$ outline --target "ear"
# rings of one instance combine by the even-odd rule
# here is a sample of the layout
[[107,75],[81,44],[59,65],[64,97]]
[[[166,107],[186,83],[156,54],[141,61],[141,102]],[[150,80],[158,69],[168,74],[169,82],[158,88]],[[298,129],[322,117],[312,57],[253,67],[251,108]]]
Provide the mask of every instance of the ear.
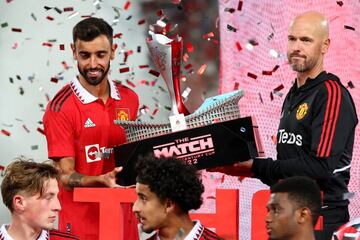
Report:
[[110,59],[113,60],[114,60],[115,56],[116,48],[117,50],[117,45],[113,43],[111,49],[111,54]]
[[312,220],[311,219],[312,215],[311,217],[311,212],[309,208],[303,207],[305,208],[299,208],[297,211],[297,221],[299,224],[303,224],[309,221],[311,224]]
[[172,200],[168,199],[166,199],[165,202],[165,210],[167,213],[174,212],[175,210],[175,204]]
[[75,44],[73,43],[71,43],[70,46],[72,50],[74,60],[78,61],[77,60],[76,51]]
[[326,52],[328,51],[330,44],[330,39],[328,38],[324,40],[322,44],[322,51],[321,49],[322,54],[328,53]]
[[13,197],[13,208],[14,210],[18,210],[22,211],[24,210],[26,206],[26,202],[24,197],[21,195],[18,194]]

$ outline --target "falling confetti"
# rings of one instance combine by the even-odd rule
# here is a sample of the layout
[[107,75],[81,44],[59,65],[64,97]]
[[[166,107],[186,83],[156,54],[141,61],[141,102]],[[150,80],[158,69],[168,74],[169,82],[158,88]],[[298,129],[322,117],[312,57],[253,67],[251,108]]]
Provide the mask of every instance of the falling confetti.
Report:
[[254,79],[257,79],[257,75],[254,74],[250,72],[249,73],[248,71],[247,76],[250,77]]
[[5,136],[9,136],[12,134],[8,131],[3,129],[1,129],[1,133],[5,135]]
[[237,29],[229,24],[227,24],[227,28],[229,31],[236,32],[237,30]]
[[347,29],[355,31],[355,28],[351,26],[345,25],[344,24],[344,28]]

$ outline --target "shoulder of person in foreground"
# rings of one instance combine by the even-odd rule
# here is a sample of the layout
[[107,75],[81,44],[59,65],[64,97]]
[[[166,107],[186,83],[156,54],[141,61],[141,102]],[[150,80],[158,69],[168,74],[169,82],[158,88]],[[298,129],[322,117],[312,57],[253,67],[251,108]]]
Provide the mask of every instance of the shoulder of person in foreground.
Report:
[[77,239],[75,240],[81,239],[77,236],[69,233],[64,232],[54,229],[49,231],[50,239],[51,240],[56,240],[73,239]]

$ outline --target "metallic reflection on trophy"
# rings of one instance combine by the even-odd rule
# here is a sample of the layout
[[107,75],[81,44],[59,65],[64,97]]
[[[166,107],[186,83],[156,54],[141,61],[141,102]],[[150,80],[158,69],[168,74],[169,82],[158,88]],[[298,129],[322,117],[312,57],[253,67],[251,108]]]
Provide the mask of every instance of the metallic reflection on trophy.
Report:
[[162,34],[151,32],[150,31],[151,37],[147,39],[147,44],[153,61],[155,65],[160,72],[162,76],[165,81],[170,95],[171,103],[171,115],[175,115],[180,114],[188,115],[189,113],[184,104],[181,97],[180,90],[180,76],[181,64],[183,45],[183,39],[177,35],[172,39]]

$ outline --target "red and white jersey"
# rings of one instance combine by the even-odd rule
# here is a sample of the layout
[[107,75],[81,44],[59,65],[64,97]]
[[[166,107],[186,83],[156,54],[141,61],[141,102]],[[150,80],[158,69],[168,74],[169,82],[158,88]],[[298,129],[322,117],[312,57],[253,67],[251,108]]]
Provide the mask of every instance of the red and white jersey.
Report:
[[[194,226],[187,236],[183,239],[186,240],[222,240],[222,238],[217,235],[217,234],[206,228],[199,222],[201,221],[194,221],[195,225]],[[151,237],[146,240],[161,240],[161,239],[158,234],[156,234]]]
[[[92,95],[80,84],[79,80],[75,77],[71,82],[62,88],[48,104],[43,120],[44,124],[44,129],[48,146],[48,158],[75,157],[75,170],[79,173],[87,175],[100,175],[110,171],[115,167],[115,162],[113,154],[112,147],[124,143],[126,139],[124,130],[121,126],[114,124],[114,120],[136,120],[139,103],[138,97],[135,92],[124,86],[117,84],[113,81],[109,81],[110,91],[110,95],[106,103]],[[59,214],[59,229],[66,232],[70,228],[71,233],[77,235],[82,239],[98,239],[99,219],[99,209],[98,204],[73,202],[73,191],[66,191],[61,188],[59,198],[62,205],[62,209]],[[131,207],[125,207],[125,212],[132,215]],[[134,216],[135,227],[136,229],[136,220]]]
[[[13,240],[13,238],[8,234],[7,230],[9,226],[9,224],[3,224],[0,229],[0,240]],[[45,230],[42,230],[37,240],[49,240],[49,232]]]

